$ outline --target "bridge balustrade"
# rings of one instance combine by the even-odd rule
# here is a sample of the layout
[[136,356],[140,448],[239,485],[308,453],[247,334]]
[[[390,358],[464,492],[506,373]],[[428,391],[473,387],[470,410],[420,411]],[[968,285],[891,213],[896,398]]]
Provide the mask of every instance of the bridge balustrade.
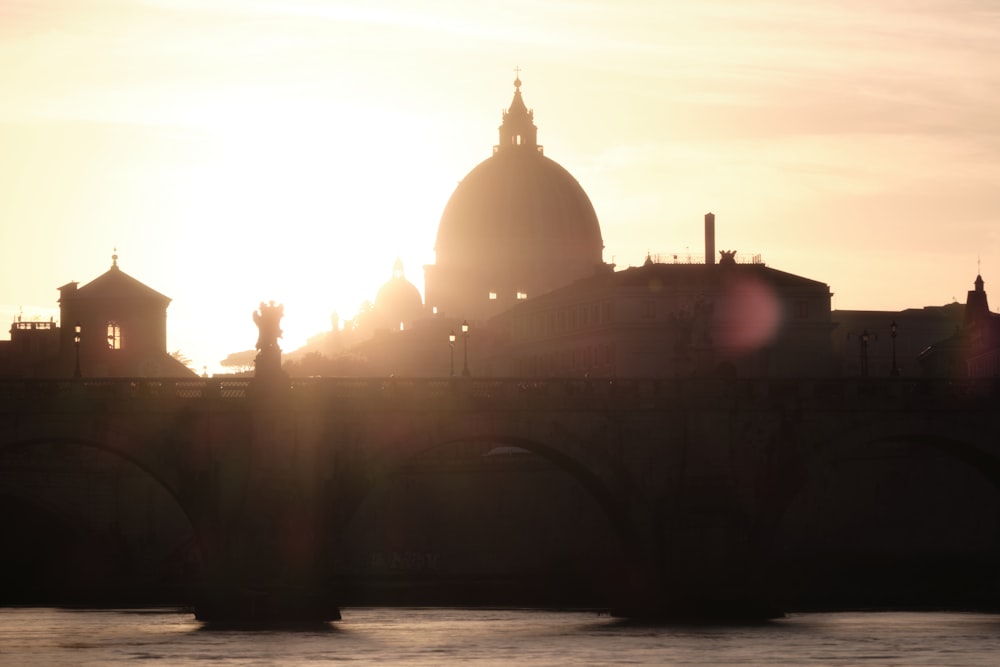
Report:
[[379,378],[293,378],[283,382],[258,382],[251,378],[207,378],[189,379],[133,378],[35,379],[0,380],[0,403],[7,407],[20,403],[70,400],[143,402],[215,401],[222,405],[252,400],[275,400],[288,407],[345,405],[357,409],[441,409],[489,406],[495,409],[600,409],[653,410],[712,404],[749,407],[755,405],[799,405],[822,409],[917,408],[921,406],[1000,398],[1000,382],[993,380],[936,380],[904,378],[754,379],[730,380],[702,378],[662,379],[502,378]]

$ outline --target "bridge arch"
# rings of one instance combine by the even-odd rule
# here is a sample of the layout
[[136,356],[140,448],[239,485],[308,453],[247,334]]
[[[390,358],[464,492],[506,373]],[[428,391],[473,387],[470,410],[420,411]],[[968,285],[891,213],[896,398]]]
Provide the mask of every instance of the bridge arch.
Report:
[[153,477],[179,501],[183,477],[184,455],[174,447],[158,446],[166,433],[176,430],[182,432],[187,429],[174,429],[175,424],[147,421],[140,415],[125,415],[109,418],[96,410],[83,414],[76,414],[54,418],[42,412],[34,412],[19,418],[14,429],[7,429],[0,437],[0,451],[28,443],[57,442],[75,443],[109,452],[144,470]]
[[[531,533],[541,542],[535,524],[558,524],[548,532],[566,529],[565,543],[587,544],[590,533],[601,532],[589,551],[578,550],[580,564],[606,558],[608,572],[588,572],[602,581],[592,583],[607,596],[629,563],[638,557],[639,545],[628,495],[622,492],[628,483],[614,463],[601,465],[577,455],[580,448],[543,441],[534,429],[502,429],[485,427],[472,421],[437,430],[432,438],[420,429],[396,432],[392,443],[381,446],[367,464],[374,471],[357,499],[357,509],[343,531],[348,541],[363,533],[367,516],[393,514],[386,507],[407,494],[399,489],[405,485],[411,494],[408,510],[435,508],[435,500],[412,498],[437,485],[442,494],[469,492],[455,499],[468,505],[463,511],[437,506],[438,511],[460,529],[470,530],[472,543],[483,533],[454,515],[479,511],[484,523],[496,522],[495,539],[519,539],[521,552],[532,543]],[[384,552],[373,554],[369,569],[385,571],[412,569],[417,578],[433,578],[436,573],[423,571],[439,564],[441,553],[420,551]],[[573,497],[572,503],[555,500],[528,513],[512,495],[522,491],[544,499],[548,497],[540,488],[547,488],[553,498]],[[524,530],[510,532],[512,517],[519,517]],[[504,475],[516,468],[518,481]],[[413,543],[424,543],[419,537],[407,536]],[[499,499],[491,508],[490,498]]]
[[988,429],[978,428],[974,418],[961,425],[950,420],[914,419],[902,415],[881,419],[842,431],[802,454],[802,472],[790,486],[775,518],[774,531],[768,544],[770,561],[792,593],[822,604],[836,604],[839,599],[875,605],[890,601],[897,605],[913,599],[923,604],[974,605],[1000,590],[1000,580],[993,573],[993,564],[1000,555],[1000,449]]
[[173,475],[164,473],[162,468],[151,464],[147,459],[134,456],[132,452],[123,449],[109,444],[104,441],[91,439],[85,436],[43,436],[4,442],[0,443],[0,458],[11,452],[41,446],[53,445],[62,446],[75,446],[99,451],[110,455],[140,470],[157,483],[177,504],[188,520],[192,521],[192,516],[178,492],[176,482]]
[[998,443],[999,433],[992,432],[992,424],[987,429],[969,420],[958,421],[926,420],[915,423],[912,417],[899,416],[891,419],[883,419],[851,429],[837,435],[818,457],[814,459],[813,466],[824,466],[839,456],[859,452],[873,444],[912,443],[932,448],[962,461],[978,471],[1000,490],[1000,447]]
[[[502,455],[496,448],[509,447],[524,450],[540,457],[571,476],[590,494],[605,513],[622,545],[631,549],[636,542],[635,531],[630,521],[626,495],[622,489],[627,486],[627,480],[621,477],[625,473],[620,470],[614,471],[612,463],[608,462],[603,475],[596,472],[595,468],[582,461],[564,448],[555,447],[522,434],[496,433],[461,436],[452,436],[447,440],[424,444],[421,448],[410,452],[406,459],[393,461],[396,470],[407,465],[415,459],[432,452],[464,444],[485,445],[492,447],[484,455]],[[608,475],[613,471],[620,476],[613,479]]]
[[52,601],[119,601],[141,596],[177,599],[191,594],[202,566],[198,523],[176,489],[144,461],[107,444],[81,436],[6,439],[0,446],[0,495],[8,506],[4,523],[6,545],[1,571],[13,573],[15,590],[23,592],[25,600],[37,602],[41,597]]

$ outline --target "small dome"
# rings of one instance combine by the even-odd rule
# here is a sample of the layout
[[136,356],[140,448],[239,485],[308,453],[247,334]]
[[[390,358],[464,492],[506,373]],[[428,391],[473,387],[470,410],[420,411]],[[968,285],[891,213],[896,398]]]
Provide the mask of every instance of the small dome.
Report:
[[417,288],[404,277],[402,261],[397,259],[394,264],[392,278],[380,288],[376,295],[374,307],[376,317],[380,328],[387,328],[397,330],[404,326],[408,326],[422,315],[423,305],[421,296]]

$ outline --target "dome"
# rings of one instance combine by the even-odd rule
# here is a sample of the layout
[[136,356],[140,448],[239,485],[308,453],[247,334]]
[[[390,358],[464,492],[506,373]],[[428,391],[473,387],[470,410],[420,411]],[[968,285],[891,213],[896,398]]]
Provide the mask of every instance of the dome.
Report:
[[454,317],[483,318],[512,305],[516,300],[536,296],[593,274],[602,263],[603,243],[598,219],[590,199],[577,180],[564,168],[543,154],[542,147],[537,145],[533,113],[524,104],[517,79],[514,98],[500,125],[500,140],[492,156],[480,163],[459,183],[442,213],[435,246],[436,264],[426,268],[427,303]]
[[397,330],[404,326],[408,326],[422,315],[423,305],[420,293],[416,287],[404,277],[403,266],[400,259],[396,259],[394,264],[392,278],[380,288],[376,295],[374,309],[380,328],[386,328]]
[[439,225],[435,250],[438,262],[464,263],[472,255],[503,253],[519,256],[526,252],[555,260],[565,255],[585,257],[590,264],[600,263],[603,246],[598,219],[589,198],[577,180],[559,164],[535,150],[501,151],[479,164],[461,181],[446,205]]

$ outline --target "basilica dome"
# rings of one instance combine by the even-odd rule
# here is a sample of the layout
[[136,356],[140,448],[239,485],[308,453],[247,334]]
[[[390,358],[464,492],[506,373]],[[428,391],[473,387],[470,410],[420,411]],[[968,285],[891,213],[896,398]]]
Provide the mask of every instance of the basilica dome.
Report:
[[482,319],[513,305],[517,300],[537,296],[594,273],[602,264],[603,243],[597,215],[584,189],[567,170],[543,154],[542,147],[538,145],[532,111],[526,107],[520,91],[521,81],[516,79],[514,97],[499,129],[500,140],[491,156],[475,167],[457,186],[441,215],[435,247],[436,264],[426,267],[427,304],[458,318]]

